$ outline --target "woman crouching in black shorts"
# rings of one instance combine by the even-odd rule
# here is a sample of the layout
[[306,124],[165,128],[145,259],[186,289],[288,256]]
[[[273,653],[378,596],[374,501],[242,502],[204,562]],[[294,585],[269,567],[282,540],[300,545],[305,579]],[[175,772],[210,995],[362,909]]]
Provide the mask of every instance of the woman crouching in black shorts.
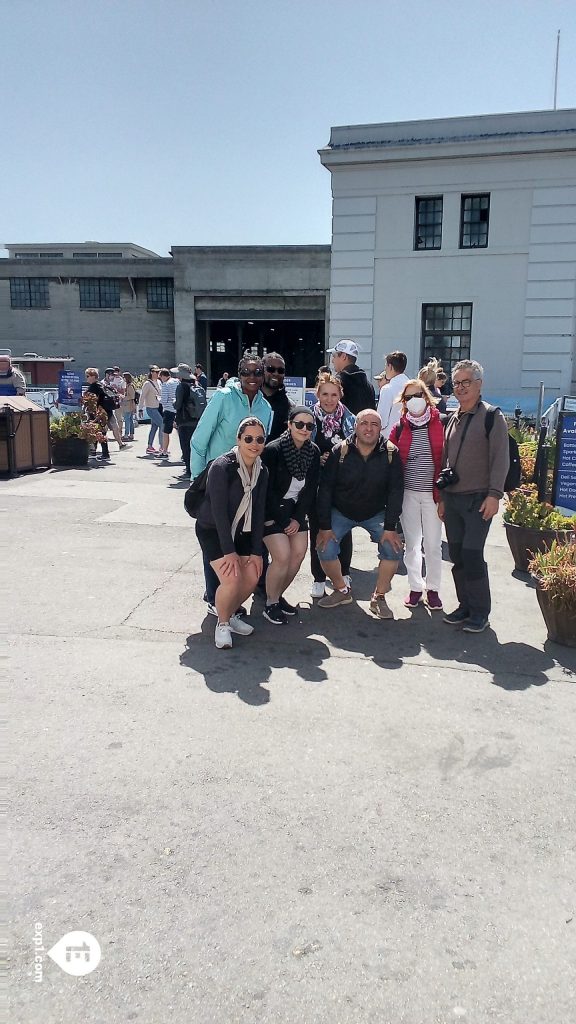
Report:
[[232,633],[250,635],[254,628],[243,618],[234,613],[254,591],[262,571],[262,543],[268,470],[262,465],[260,456],[265,445],[265,428],[256,417],[248,417],[240,422],[237,433],[237,445],[231,450],[213,461],[207,475],[206,498],[199,509],[196,524],[196,533],[201,547],[219,579],[215,601],[218,617],[215,632],[215,646],[220,649],[232,647]]
[[264,617],[274,624],[287,623],[286,615],[296,615],[297,609],[284,599],[283,594],[295,577],[306,553],[308,541],[307,512],[316,500],[320,462],[319,448],[310,440],[315,424],[313,413],[305,405],[291,409],[288,419],[288,429],[276,440],[267,445],[261,458],[269,472],[264,533],[264,540],[272,559],[266,574],[266,606],[263,612]]

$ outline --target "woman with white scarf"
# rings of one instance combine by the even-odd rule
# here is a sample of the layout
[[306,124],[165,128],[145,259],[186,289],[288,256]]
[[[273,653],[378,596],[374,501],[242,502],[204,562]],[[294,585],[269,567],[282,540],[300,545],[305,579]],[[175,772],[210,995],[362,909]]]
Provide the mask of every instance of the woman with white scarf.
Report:
[[266,439],[266,431],[260,420],[255,417],[247,417],[240,422],[237,433],[237,445],[231,450],[213,461],[208,472],[205,498],[198,512],[196,523],[196,534],[203,552],[209,561],[219,580],[215,601],[218,616],[215,632],[215,646],[220,649],[232,648],[232,634],[250,635],[254,628],[242,617],[234,613],[255,590],[262,570],[262,550],[266,494],[268,474],[260,459]]

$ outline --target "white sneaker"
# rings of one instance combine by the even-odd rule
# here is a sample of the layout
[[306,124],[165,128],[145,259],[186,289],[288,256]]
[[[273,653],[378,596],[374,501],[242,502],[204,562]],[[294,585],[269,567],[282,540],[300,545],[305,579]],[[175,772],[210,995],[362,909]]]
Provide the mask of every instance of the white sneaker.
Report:
[[230,617],[229,623],[230,631],[237,634],[246,636],[251,635],[254,631],[254,627],[243,618],[235,614]]
[[231,629],[229,623],[222,623],[218,622],[215,629],[215,646],[219,649],[229,649],[233,647],[232,640]]
[[313,599],[321,598],[325,596],[326,581],[313,581],[310,591],[310,594]]
[[218,616],[218,613],[215,605],[214,604],[206,603],[206,609],[207,613],[216,617]]
[[[344,575],[343,578],[344,582],[350,590],[352,585],[351,580],[351,576],[349,575]],[[326,580],[326,585],[333,589],[333,585],[331,581],[332,580]]]

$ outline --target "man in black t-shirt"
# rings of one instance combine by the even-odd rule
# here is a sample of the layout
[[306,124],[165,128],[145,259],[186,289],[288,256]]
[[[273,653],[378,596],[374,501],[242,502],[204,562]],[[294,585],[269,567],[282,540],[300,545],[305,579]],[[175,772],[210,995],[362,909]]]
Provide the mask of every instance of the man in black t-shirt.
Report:
[[333,349],[328,350],[332,355],[334,370],[343,387],[343,404],[355,415],[364,410],[376,408],[376,399],[373,385],[369,382],[366,373],[356,364],[359,350],[355,342],[345,339],[338,342]]

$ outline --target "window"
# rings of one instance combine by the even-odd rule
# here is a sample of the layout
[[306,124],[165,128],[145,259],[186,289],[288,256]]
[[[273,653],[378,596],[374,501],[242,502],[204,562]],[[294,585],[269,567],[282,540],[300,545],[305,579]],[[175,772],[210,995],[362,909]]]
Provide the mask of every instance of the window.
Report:
[[82,251],[78,252],[72,252],[72,258],[96,258],[97,255],[95,251],[93,252]]
[[147,281],[147,310],[173,309],[173,279],[152,279]]
[[79,280],[80,302],[80,308],[91,309],[116,308],[120,308],[120,285],[118,280],[112,279],[87,279]]
[[422,306],[422,364],[427,362],[436,356],[449,376],[453,367],[459,360],[470,358],[472,303],[465,304],[427,304]]
[[29,308],[49,308],[49,278],[28,278],[16,277],[10,279],[10,285],[11,307],[20,309]]
[[416,198],[414,248],[416,250],[441,249],[442,236],[443,196]]
[[476,195],[462,195],[461,200],[460,243],[460,248],[475,248],[488,247],[488,233],[490,198],[490,194],[478,194]]

